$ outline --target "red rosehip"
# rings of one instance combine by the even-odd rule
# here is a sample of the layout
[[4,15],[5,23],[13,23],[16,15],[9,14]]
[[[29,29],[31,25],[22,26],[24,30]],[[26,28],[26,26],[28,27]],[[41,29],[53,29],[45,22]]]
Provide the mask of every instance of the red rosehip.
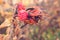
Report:
[[18,13],[18,19],[22,21],[25,21],[27,19],[28,13],[24,10],[20,10]]

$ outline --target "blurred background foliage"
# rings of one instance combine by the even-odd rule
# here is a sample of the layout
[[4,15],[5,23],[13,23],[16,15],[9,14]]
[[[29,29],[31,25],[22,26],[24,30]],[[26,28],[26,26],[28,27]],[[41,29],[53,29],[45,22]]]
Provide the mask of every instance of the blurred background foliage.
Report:
[[[25,6],[26,8],[36,6],[40,7],[40,9],[44,12],[46,13],[43,15],[43,20],[40,20],[38,24],[38,25],[33,24],[35,25],[28,25],[24,28],[23,29],[19,29],[19,28],[18,26],[15,30],[16,35],[17,33],[21,33],[19,35],[21,36],[17,37],[21,39],[19,40],[60,40],[60,0],[0,0],[0,40],[7,40],[11,40],[10,35],[11,30],[10,26],[11,28],[12,23],[11,23],[13,15],[15,11],[16,5],[17,3],[22,2]],[[18,23],[20,26],[24,24],[25,23],[18,22]],[[14,40],[18,40],[16,36],[14,36],[13,39]],[[11,34],[13,35],[15,34]],[[18,21],[19,21],[19,20],[18,19]],[[10,39],[9,39],[9,38],[10,38]]]

